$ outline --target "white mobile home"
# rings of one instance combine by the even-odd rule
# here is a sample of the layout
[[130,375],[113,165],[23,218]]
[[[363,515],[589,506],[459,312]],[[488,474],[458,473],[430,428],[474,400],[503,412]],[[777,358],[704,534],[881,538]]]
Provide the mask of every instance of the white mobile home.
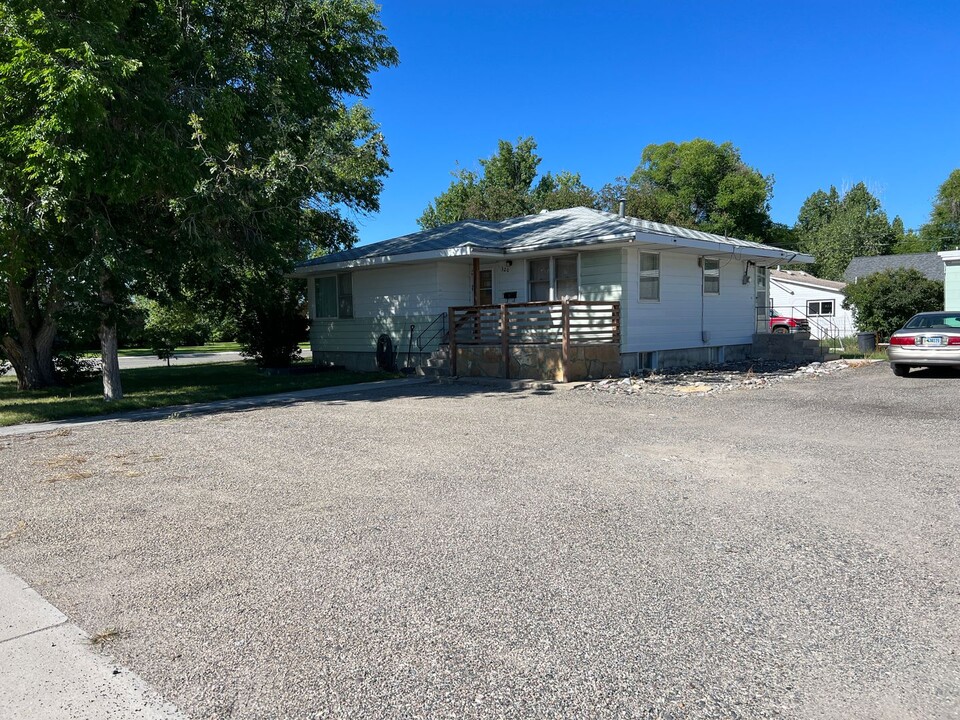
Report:
[[784,317],[805,318],[809,323],[811,337],[818,339],[828,338],[844,338],[855,334],[852,311],[843,308],[842,304],[845,297],[843,293],[846,283],[821,279],[801,271],[783,271],[776,269],[770,272],[770,293],[771,305],[775,313]]
[[452,363],[460,373],[494,374],[497,363],[502,375],[573,377],[624,372],[641,368],[746,358],[756,331],[766,332],[765,308],[769,292],[768,268],[781,263],[811,262],[811,257],[760,244],[583,208],[571,208],[497,222],[465,221],[327,255],[298,265],[295,274],[308,280],[312,323],[311,340],[314,359],[361,369],[377,366],[377,349],[390,348],[400,364],[422,365],[428,356],[449,343]]

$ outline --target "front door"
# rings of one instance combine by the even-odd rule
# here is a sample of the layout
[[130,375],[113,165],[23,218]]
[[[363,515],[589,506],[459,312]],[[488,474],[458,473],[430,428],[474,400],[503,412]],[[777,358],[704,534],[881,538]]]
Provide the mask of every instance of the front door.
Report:
[[479,271],[477,295],[477,305],[493,305],[493,271],[490,269],[482,269]]
[[755,281],[756,333],[765,333],[769,332],[769,310],[771,303],[769,296],[768,271],[767,267],[755,266]]

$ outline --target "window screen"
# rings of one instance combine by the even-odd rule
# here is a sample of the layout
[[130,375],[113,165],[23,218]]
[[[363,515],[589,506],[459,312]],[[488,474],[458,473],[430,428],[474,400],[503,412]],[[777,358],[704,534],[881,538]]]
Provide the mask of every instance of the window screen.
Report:
[[659,301],[660,297],[660,281],[659,254],[641,252],[639,264],[639,283],[640,289],[639,296],[641,301]]
[[335,276],[329,276],[316,278],[315,283],[315,316],[318,318],[332,318],[337,317],[337,280]]

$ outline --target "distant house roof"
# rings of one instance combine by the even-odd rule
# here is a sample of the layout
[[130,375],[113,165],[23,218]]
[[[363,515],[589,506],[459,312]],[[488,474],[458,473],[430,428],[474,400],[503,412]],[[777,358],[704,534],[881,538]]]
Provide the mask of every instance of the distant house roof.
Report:
[[944,281],[944,265],[942,260],[936,252],[925,253],[856,257],[851,260],[844,274],[844,278],[849,282],[855,281],[859,278],[878,272],[891,269],[906,268],[913,268],[919,270],[927,279]]
[[749,241],[619,215],[583,207],[578,207],[524,216],[497,222],[467,220],[325,255],[297,264],[297,274],[306,274],[323,266],[323,270],[384,262],[400,262],[432,257],[477,256],[486,257],[614,242],[637,242],[653,246],[697,249],[706,254],[730,253],[738,256],[787,263],[813,262],[813,257]]
[[818,278],[808,273],[801,271],[789,270],[785,271],[781,270],[773,270],[770,275],[771,279],[783,282],[788,282],[805,285],[812,287],[838,291],[846,287],[847,283],[839,281],[834,281]]

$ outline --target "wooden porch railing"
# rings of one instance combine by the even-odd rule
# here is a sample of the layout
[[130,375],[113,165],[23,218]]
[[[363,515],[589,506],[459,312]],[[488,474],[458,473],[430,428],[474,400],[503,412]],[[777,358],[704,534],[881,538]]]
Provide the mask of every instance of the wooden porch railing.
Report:
[[509,350],[511,346],[536,345],[560,345],[565,377],[571,344],[620,344],[620,303],[615,301],[554,301],[478,306],[450,307],[448,313],[451,363],[451,374],[457,375],[457,357],[456,350],[458,345],[500,345],[505,369],[505,376],[509,378]]

